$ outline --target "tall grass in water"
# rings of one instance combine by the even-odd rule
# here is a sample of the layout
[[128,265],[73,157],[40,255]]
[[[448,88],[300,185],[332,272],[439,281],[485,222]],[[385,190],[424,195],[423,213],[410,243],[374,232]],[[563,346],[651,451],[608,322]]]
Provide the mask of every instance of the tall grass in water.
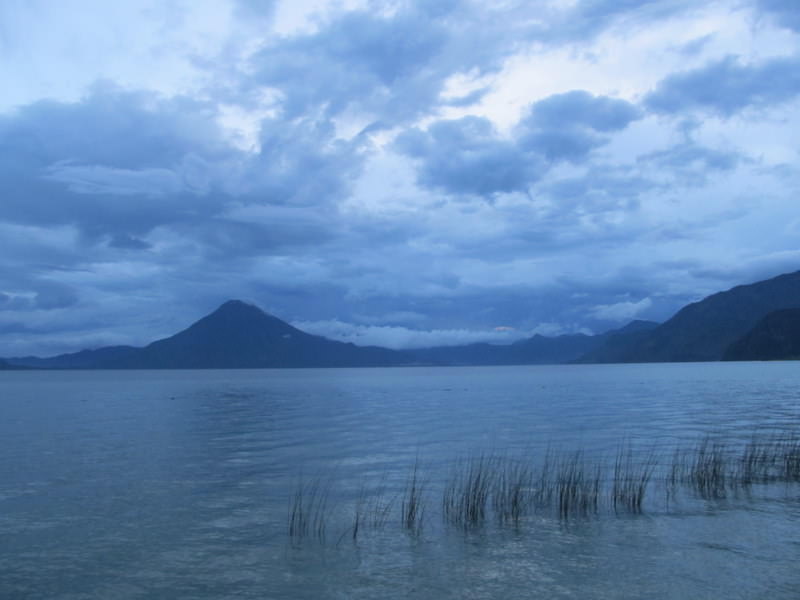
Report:
[[497,460],[481,454],[460,463],[445,486],[442,501],[442,512],[446,521],[464,527],[474,526],[482,524],[486,519],[489,498],[497,475],[496,470]]
[[574,515],[586,515],[597,511],[599,502],[602,476],[600,464],[591,466],[586,460],[581,450],[562,458],[557,464],[554,478],[555,494],[558,500],[558,512],[560,517],[565,518]]
[[349,534],[353,542],[357,542],[359,534],[365,530],[379,530],[384,528],[389,519],[394,499],[386,499],[386,487],[385,480],[381,480],[380,484],[372,492],[368,491],[366,485],[362,482],[353,507],[351,528],[340,536],[340,541]]
[[288,516],[288,531],[290,538],[295,539],[310,537],[316,538],[320,541],[324,541],[326,535],[328,511],[328,504],[330,493],[330,481],[323,482],[319,477],[309,482],[300,481],[297,485],[295,491],[290,500]]
[[781,444],[781,458],[783,479],[788,482],[800,483],[800,439],[794,436],[783,440]]
[[[675,449],[672,460],[659,461],[655,449],[648,451],[634,449],[629,444],[620,447],[611,461],[604,461],[580,451],[571,453],[547,451],[538,463],[531,458],[479,454],[470,456],[456,463],[441,483],[426,481],[421,477],[420,460],[416,459],[403,486],[387,499],[385,478],[376,488],[362,485],[352,506],[352,520],[342,522],[341,540],[350,536],[355,543],[366,531],[381,529],[397,518],[402,529],[418,536],[432,517],[428,514],[434,494],[441,494],[440,517],[443,523],[467,529],[481,526],[492,519],[501,526],[518,525],[528,516],[543,511],[563,519],[592,515],[606,509],[613,514],[644,512],[646,499],[656,485],[666,484],[668,511],[672,498],[678,499],[680,491],[688,491],[705,500],[719,500],[741,491],[750,492],[755,485],[800,484],[800,440],[797,436],[759,435],[744,443],[727,442],[717,435],[704,437],[694,445]],[[332,510],[330,481],[316,480],[300,482],[289,501],[288,532],[291,540],[314,537],[324,542],[332,514],[348,514]]]
[[766,485],[778,483],[800,483],[800,440],[794,436],[770,436],[754,437],[740,449],[733,449],[723,441],[707,436],[691,450],[676,451],[668,480],[669,485],[674,488],[683,483],[704,499],[724,499],[728,494],[750,489],[754,485]]
[[424,484],[420,478],[419,473],[419,460],[416,459],[411,474],[410,474],[401,505],[401,523],[403,528],[415,534],[419,534],[422,529],[425,509],[424,498]]
[[495,515],[500,523],[508,523],[519,524],[521,518],[529,512],[533,504],[534,496],[534,475],[532,467],[526,462],[520,459],[506,458],[498,463],[495,475],[492,480],[492,507]]
[[629,446],[618,449],[614,464],[610,495],[612,508],[615,512],[626,511],[632,513],[642,513],[644,499],[657,463],[655,455],[652,451],[640,461],[635,461],[633,449]]

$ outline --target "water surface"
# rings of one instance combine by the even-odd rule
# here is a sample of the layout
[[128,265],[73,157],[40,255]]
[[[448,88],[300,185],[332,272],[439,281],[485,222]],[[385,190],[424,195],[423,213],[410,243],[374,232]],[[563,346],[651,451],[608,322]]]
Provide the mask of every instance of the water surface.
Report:
[[[688,493],[670,503],[655,488],[643,514],[616,514],[605,509],[584,518],[563,519],[553,514],[533,514],[512,528],[492,523],[468,529],[448,527],[437,514],[437,490],[460,459],[481,453],[539,457],[549,449],[583,449],[588,456],[611,457],[622,441],[636,448],[661,449],[692,443],[708,433],[743,442],[759,431],[800,430],[800,369],[798,363],[716,363],[712,364],[590,365],[533,367],[206,371],[1,372],[0,386],[0,598],[505,598],[509,597],[676,598],[795,598],[800,587],[800,489],[792,485],[759,487],[750,494],[703,500]],[[354,499],[379,489],[387,500],[399,498],[416,461],[432,499],[421,532],[403,531],[397,501],[384,527],[365,532],[354,542],[347,532]],[[332,491],[327,539],[289,539],[286,514],[298,482],[324,478]]]

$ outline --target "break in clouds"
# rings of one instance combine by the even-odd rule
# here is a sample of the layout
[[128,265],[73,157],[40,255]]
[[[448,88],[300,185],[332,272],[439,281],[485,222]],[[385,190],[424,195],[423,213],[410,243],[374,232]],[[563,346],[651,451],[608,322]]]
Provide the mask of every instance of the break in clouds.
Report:
[[246,299],[308,331],[344,340],[400,348],[484,341],[503,343],[537,333],[599,332],[638,318],[664,320],[684,304],[712,292],[798,268],[800,223],[795,204],[800,181],[796,140],[800,118],[800,10],[794,0],[694,2],[675,0],[478,3],[469,1],[219,2],[48,3],[13,0],[0,6],[0,68],[7,92],[0,102],[0,334],[4,355],[48,354],[118,343],[141,344],[175,332],[230,298]]

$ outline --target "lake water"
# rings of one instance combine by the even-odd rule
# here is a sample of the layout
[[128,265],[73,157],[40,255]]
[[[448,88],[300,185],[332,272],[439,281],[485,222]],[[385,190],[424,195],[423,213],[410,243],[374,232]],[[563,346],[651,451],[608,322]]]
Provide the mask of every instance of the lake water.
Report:
[[[795,598],[800,597],[800,485],[788,482],[733,489],[708,497],[687,484],[671,490],[664,477],[675,447],[694,448],[706,434],[726,439],[729,450],[757,435],[800,431],[800,363],[763,363],[537,366],[532,367],[213,371],[0,372],[0,598],[126,599],[131,598]],[[611,509],[605,469],[598,503],[589,510],[566,514],[545,506],[528,511],[512,523],[492,517],[458,525],[443,518],[441,501],[448,482],[481,459],[540,465],[545,456],[576,456],[599,469],[623,446],[636,457],[651,457],[656,465],[641,512]],[[305,489],[306,508],[315,498],[324,497],[325,531],[289,534],[289,514],[298,490]],[[424,512],[411,528],[404,528],[401,512],[415,464]],[[353,536],[354,516],[360,509],[366,518]]]

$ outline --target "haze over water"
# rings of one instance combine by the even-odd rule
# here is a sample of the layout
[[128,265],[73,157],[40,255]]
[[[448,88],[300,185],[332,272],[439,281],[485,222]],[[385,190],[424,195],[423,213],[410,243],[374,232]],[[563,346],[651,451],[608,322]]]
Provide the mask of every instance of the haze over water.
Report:
[[[588,457],[611,458],[621,443],[665,457],[676,445],[690,445],[709,433],[737,443],[759,432],[798,431],[800,376],[796,363],[717,363],[595,366],[224,371],[10,372],[0,374],[0,597],[7,598],[402,598],[590,597],[595,598],[793,598],[800,587],[796,564],[800,556],[800,486],[755,486],[749,493],[705,500],[688,491],[670,501],[655,483],[642,514],[615,514],[604,506],[595,514],[564,519],[546,512],[525,517],[516,528],[491,522],[466,530],[441,522],[438,493],[457,461],[483,452],[539,459],[548,449],[583,450]],[[420,534],[403,531],[396,501],[385,526],[350,539],[348,513],[359,490],[385,488],[387,499],[401,494],[416,460],[430,500]],[[291,539],[286,531],[289,502],[299,482],[322,477],[331,484],[327,539]]]

